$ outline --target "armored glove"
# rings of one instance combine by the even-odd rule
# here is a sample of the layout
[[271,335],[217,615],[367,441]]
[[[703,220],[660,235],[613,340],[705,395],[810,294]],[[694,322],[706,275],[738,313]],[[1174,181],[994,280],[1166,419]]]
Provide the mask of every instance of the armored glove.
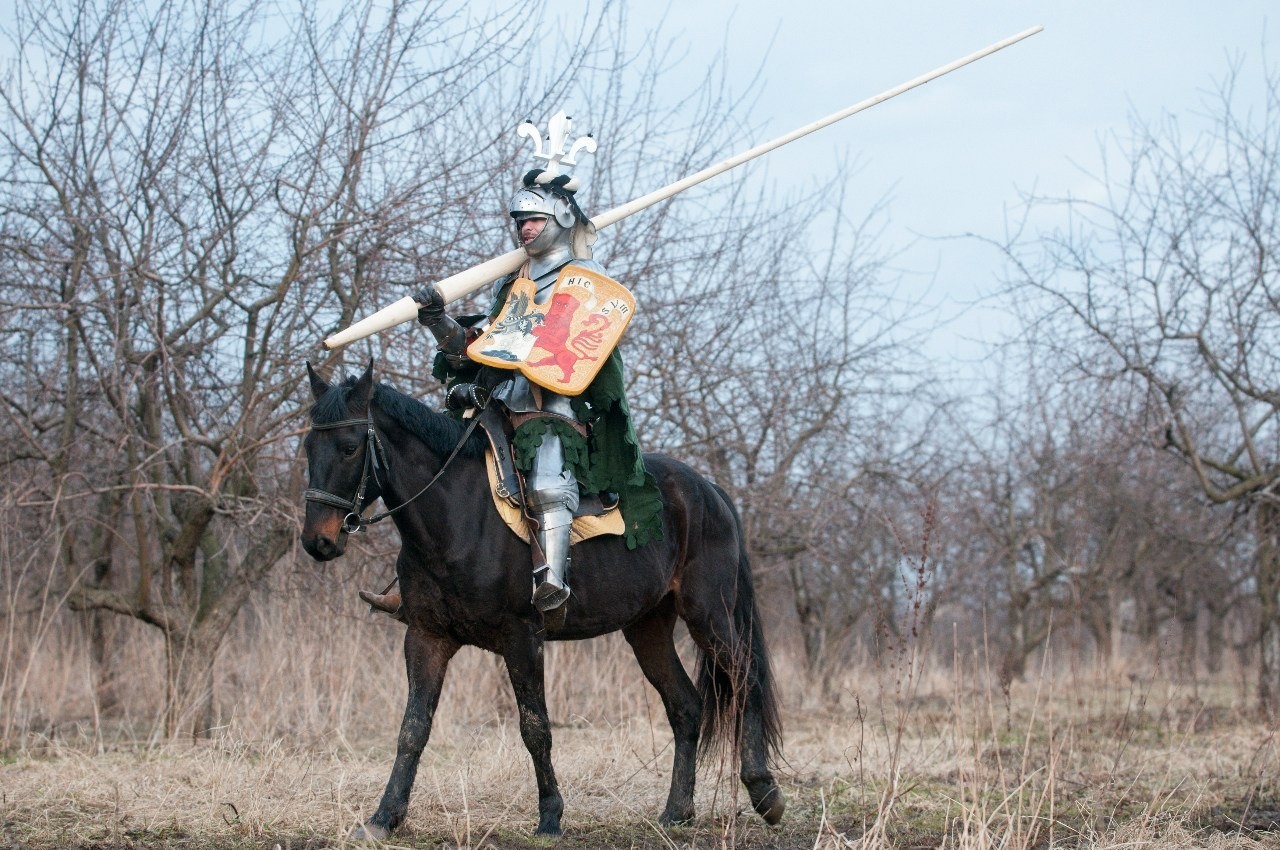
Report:
[[470,408],[476,408],[483,409],[486,405],[489,398],[489,391],[485,388],[472,383],[460,383],[454,385],[446,395],[446,408],[452,410],[464,410]]
[[429,284],[412,294],[413,299],[419,304],[418,317],[418,323],[430,328],[445,319],[445,301],[435,286]]
[[437,341],[439,349],[449,355],[461,355],[466,349],[466,332],[456,321],[445,314],[445,300],[434,285],[428,285],[413,293],[412,298],[419,304],[418,321],[429,329]]

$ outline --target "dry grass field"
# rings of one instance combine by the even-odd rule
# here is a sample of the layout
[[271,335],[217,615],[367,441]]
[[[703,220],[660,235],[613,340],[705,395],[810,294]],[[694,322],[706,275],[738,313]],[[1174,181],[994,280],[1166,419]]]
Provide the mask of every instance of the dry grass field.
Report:
[[[671,750],[666,720],[620,638],[548,649],[548,685],[557,768],[566,802],[565,835],[556,842],[532,837],[537,811],[532,770],[519,736],[504,675],[493,657],[467,649],[454,661],[406,823],[389,846],[422,848],[1001,848],[1280,847],[1280,790],[1276,730],[1255,722],[1239,681],[1177,683],[1144,666],[1088,673],[1048,656],[1028,679],[1004,690],[989,677],[983,659],[931,652],[927,664],[909,648],[832,673],[825,694],[807,683],[781,644],[774,653],[784,705],[786,758],[777,771],[789,804],[782,826],[767,828],[749,809],[729,766],[710,762],[700,771],[699,818],[689,827],[665,831],[655,824],[668,784]],[[404,690],[398,647],[401,627],[339,600],[318,610],[286,595],[244,617],[220,659],[220,725],[209,741],[166,741],[160,732],[161,661],[159,643],[143,630],[116,635],[117,662],[127,673],[110,716],[95,713],[80,628],[64,614],[5,618],[1,677],[0,848],[342,848],[349,828],[373,811],[389,771]]]

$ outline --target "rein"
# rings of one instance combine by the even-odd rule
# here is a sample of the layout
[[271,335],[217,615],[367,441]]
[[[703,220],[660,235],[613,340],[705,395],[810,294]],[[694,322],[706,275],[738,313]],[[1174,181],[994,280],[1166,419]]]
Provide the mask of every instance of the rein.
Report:
[[381,465],[386,472],[387,465],[385,452],[377,435],[371,414],[367,414],[365,419],[348,419],[330,423],[312,425],[312,430],[325,430],[361,425],[366,427],[366,450],[360,481],[354,499],[348,500],[318,488],[308,488],[303,499],[349,510],[343,521],[343,530],[348,533],[358,532],[391,516],[420,497],[437,482],[468,441],[479,422],[479,416],[474,416],[464,430],[460,439],[433,478],[416,493],[399,505],[368,518],[362,517],[361,506],[364,500],[370,474],[381,489],[382,483],[378,476],[379,454],[382,458]]

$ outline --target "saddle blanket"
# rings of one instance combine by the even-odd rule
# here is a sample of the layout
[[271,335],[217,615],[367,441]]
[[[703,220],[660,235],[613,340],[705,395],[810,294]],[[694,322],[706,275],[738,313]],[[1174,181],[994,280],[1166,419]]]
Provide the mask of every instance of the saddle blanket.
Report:
[[[486,465],[493,502],[499,514],[510,529],[526,543],[531,541],[530,530],[521,509],[497,493],[499,479],[496,462],[490,449],[486,449]],[[625,531],[625,522],[616,506],[600,516],[581,516],[573,519],[571,531],[570,542],[574,544],[593,537],[605,535],[622,535]]]

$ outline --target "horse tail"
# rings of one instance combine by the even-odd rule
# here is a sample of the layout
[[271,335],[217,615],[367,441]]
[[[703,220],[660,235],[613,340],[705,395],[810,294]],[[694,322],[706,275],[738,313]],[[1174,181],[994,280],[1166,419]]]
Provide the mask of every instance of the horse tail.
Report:
[[[700,653],[697,675],[699,691],[703,704],[699,750],[703,758],[735,746],[747,735],[759,735],[758,745],[769,762],[781,751],[782,735],[781,721],[774,690],[772,670],[755,595],[743,524],[732,499],[720,486],[712,483],[732,515],[739,538],[735,601],[732,612],[733,638],[728,664],[710,652]],[[743,721],[754,716],[759,718],[758,732],[743,728]]]

